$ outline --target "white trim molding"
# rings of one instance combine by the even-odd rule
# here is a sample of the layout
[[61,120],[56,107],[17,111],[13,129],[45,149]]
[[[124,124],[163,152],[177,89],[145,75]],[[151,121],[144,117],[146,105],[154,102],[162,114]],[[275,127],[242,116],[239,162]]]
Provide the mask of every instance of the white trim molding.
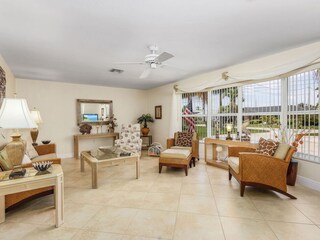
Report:
[[320,191],[320,182],[315,181],[309,178],[308,178],[298,175],[297,178],[297,182],[302,185],[309,188],[319,191]]

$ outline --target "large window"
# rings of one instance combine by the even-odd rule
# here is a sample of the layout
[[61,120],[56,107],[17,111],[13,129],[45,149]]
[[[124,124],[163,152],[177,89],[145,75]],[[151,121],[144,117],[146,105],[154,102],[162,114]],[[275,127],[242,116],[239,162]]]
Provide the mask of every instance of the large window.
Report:
[[[188,93],[182,94],[181,109],[182,131],[197,131],[200,139],[205,137],[218,135],[222,137],[226,136],[226,123],[233,123],[233,128],[232,133],[234,138],[237,136],[250,136],[250,140],[254,142],[258,141],[260,137],[276,139],[276,136],[290,143],[293,142],[297,134],[301,133],[305,134],[298,148],[297,157],[312,161],[320,162],[320,147],[319,149],[320,138],[319,134],[320,130],[319,122],[320,112],[319,87],[320,83],[320,70],[313,70],[294,75],[287,78],[227,88],[218,89],[206,92],[192,93]],[[281,133],[286,136],[281,136]]]
[[212,135],[218,135],[224,137],[227,135],[226,128],[226,124],[233,124],[232,133],[237,133],[237,123],[238,103],[238,99],[239,91],[238,87],[230,87],[232,88],[227,88],[216,90],[211,91],[211,131]]
[[297,156],[307,159],[320,162],[320,152],[319,145],[320,141],[319,130],[319,116],[320,112],[319,105],[319,80],[320,74],[319,70],[314,70],[292,76],[288,78],[288,92],[287,125],[291,142],[297,133],[301,133],[301,132],[306,134],[303,139],[303,144],[299,146]]
[[281,105],[281,80],[273,80],[273,81],[251,84],[242,86],[242,131],[250,135],[251,141],[257,142],[260,137],[269,138],[274,138],[274,131],[270,130],[273,128],[279,128],[280,123]]
[[208,92],[200,92],[198,93],[188,93],[182,94],[182,113],[181,111],[182,117],[182,131],[186,131],[190,132],[195,131],[197,132],[200,139],[207,137],[207,125],[208,103]]

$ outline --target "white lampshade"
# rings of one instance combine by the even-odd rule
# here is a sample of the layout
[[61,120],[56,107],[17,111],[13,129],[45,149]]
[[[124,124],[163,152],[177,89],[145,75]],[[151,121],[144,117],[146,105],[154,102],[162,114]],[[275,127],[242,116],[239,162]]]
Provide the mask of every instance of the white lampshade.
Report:
[[233,124],[230,123],[226,124],[226,126],[227,132],[231,132],[232,130]]
[[36,124],[39,125],[39,124],[43,123],[40,113],[38,110],[33,110],[31,111],[30,112],[32,117]]
[[24,129],[37,128],[37,126],[31,115],[25,99],[13,98],[4,98],[2,104],[0,111],[0,127],[6,129]]

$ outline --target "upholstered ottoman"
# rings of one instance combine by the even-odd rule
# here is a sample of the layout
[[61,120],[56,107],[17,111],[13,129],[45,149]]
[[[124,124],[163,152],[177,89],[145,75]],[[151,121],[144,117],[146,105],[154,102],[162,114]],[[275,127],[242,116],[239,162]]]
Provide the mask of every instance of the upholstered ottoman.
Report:
[[163,166],[179,168],[183,168],[187,177],[188,173],[188,169],[189,165],[191,168],[191,161],[193,160],[193,163],[195,167],[195,161],[193,158],[192,160],[192,155],[190,150],[182,149],[167,149],[160,154],[159,163],[159,173],[161,173],[162,167]]

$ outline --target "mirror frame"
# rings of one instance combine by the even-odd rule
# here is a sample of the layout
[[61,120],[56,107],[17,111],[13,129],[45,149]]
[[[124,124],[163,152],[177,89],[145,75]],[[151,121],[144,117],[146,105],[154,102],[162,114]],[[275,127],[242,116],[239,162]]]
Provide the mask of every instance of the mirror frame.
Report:
[[104,125],[108,124],[108,121],[97,121],[83,122],[82,120],[81,107],[81,103],[91,103],[104,104],[108,104],[110,105],[110,109],[109,113],[111,117],[113,113],[113,104],[112,100],[103,100],[85,99],[77,99],[76,113],[77,115],[77,124],[78,126],[85,123],[92,125]]

